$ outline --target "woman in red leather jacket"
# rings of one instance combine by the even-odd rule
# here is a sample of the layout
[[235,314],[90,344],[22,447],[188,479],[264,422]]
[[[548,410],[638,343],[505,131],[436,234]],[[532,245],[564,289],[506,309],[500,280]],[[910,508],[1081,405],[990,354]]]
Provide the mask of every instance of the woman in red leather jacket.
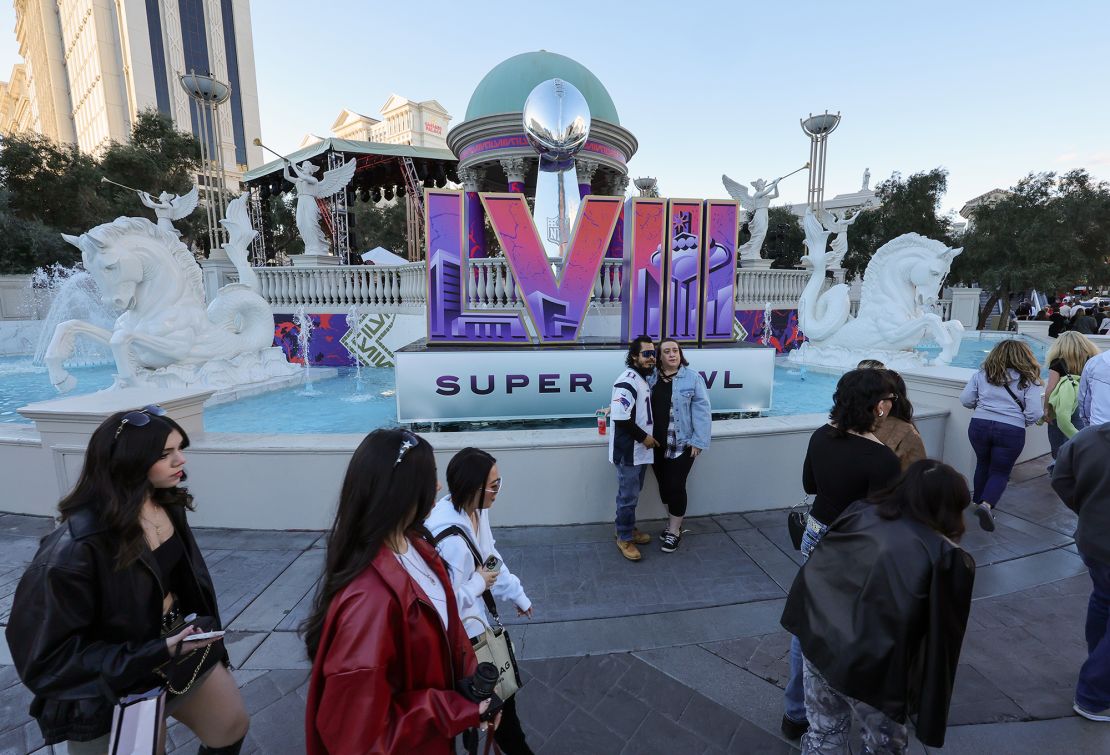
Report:
[[376,430],[366,437],[352,456],[342,487],[336,518],[329,534],[325,568],[312,613],[302,628],[309,656],[313,661],[306,710],[306,747],[308,755],[355,753],[405,753],[409,755],[453,753],[453,737],[477,725],[489,702],[475,703],[456,690],[457,682],[475,671],[476,660],[460,621],[446,570],[433,548],[416,533],[433,506],[438,485],[432,448],[425,440],[406,430]]

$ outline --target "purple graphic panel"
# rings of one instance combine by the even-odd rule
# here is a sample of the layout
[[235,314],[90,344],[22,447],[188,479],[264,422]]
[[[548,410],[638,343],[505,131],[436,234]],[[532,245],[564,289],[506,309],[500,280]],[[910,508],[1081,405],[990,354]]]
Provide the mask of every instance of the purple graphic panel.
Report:
[[517,285],[541,342],[574,342],[587,309],[613,229],[619,216],[622,201],[617,197],[588,196],[583,199],[560,275],[557,281],[523,195],[483,193],[482,199],[488,217],[512,270]]
[[282,348],[289,362],[303,364],[307,358],[311,366],[352,366],[354,362],[351,356],[340,340],[346,334],[348,327],[345,314],[308,314],[312,321],[307,354],[302,354],[299,339],[300,330],[293,314],[274,313],[275,333],[273,345]]
[[622,259],[624,254],[625,218],[625,209],[623,205],[621,209],[620,217],[610,240],[608,249],[605,256],[610,259]]
[[663,288],[661,284],[665,241],[668,231],[667,200],[660,198],[632,198],[625,203],[624,244],[624,260],[622,282],[622,341],[627,342],[639,335],[646,335],[657,340],[661,335],[661,316],[663,305]]
[[488,256],[485,233],[485,220],[480,199],[477,192],[466,192],[466,211],[468,231],[468,258],[484,258]]
[[[798,328],[797,309],[772,310],[767,344],[774,347],[779,353],[784,353],[799,347],[805,338]],[[747,334],[743,340],[748,343],[762,345],[765,331],[765,314],[763,310],[736,310],[736,320]]]
[[464,242],[464,197],[461,191],[425,190],[427,255],[428,307],[428,342],[475,343],[528,343],[530,340],[519,312],[490,310],[470,311],[465,309],[466,299],[468,244]]
[[703,284],[701,328],[701,339],[705,341],[732,341],[735,306],[736,244],[738,234],[739,210],[736,201],[710,200],[705,203],[706,213],[707,242],[703,262],[702,276]]
[[700,287],[702,268],[702,233],[703,203],[699,200],[670,200],[668,210],[670,222],[670,232],[668,236],[666,314],[665,332],[669,336],[684,342],[697,341],[699,331]]

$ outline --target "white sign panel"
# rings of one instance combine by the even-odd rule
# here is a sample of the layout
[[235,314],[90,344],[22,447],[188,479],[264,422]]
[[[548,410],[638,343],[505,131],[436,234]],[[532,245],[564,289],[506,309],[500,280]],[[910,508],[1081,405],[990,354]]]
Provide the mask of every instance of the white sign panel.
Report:
[[[459,349],[443,350],[431,348],[419,351],[399,351],[396,355],[396,394],[399,422],[475,421],[590,417],[610,404],[611,386],[624,367],[626,349]],[[691,368],[701,373],[708,385],[713,413],[754,412],[771,408],[775,350],[771,348],[730,346],[721,348],[683,349]]]

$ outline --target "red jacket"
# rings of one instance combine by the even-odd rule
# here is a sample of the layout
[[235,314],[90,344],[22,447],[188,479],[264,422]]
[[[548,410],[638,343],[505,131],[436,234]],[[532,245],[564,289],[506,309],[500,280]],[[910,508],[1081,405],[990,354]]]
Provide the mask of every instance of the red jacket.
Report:
[[[452,737],[479,724],[478,706],[454,690],[456,680],[473,673],[477,662],[457,614],[455,600],[448,600],[449,621],[445,632],[439,615],[423,592],[419,590],[388,547],[382,547],[369,567],[334,598],[328,610],[311,675],[306,708],[306,747],[308,755],[336,755],[372,753],[415,755],[452,753]],[[449,597],[453,597],[450,580],[435,550],[422,540],[410,538],[410,543],[438,575]]]

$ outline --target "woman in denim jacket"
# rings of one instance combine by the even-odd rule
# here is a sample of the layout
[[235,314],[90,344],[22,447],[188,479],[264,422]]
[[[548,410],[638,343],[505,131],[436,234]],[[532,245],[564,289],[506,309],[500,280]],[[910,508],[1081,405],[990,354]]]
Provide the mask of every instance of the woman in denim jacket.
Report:
[[687,506],[686,481],[696,457],[709,446],[711,431],[711,410],[707,387],[701,375],[689,368],[679,343],[671,338],[660,341],[657,371],[648,381],[652,389],[650,402],[654,422],[653,435],[657,443],[652,467],[658,483],[661,498],[669,513],[668,527],[660,534],[661,550],[669,554],[678,548],[682,532],[681,527]]

